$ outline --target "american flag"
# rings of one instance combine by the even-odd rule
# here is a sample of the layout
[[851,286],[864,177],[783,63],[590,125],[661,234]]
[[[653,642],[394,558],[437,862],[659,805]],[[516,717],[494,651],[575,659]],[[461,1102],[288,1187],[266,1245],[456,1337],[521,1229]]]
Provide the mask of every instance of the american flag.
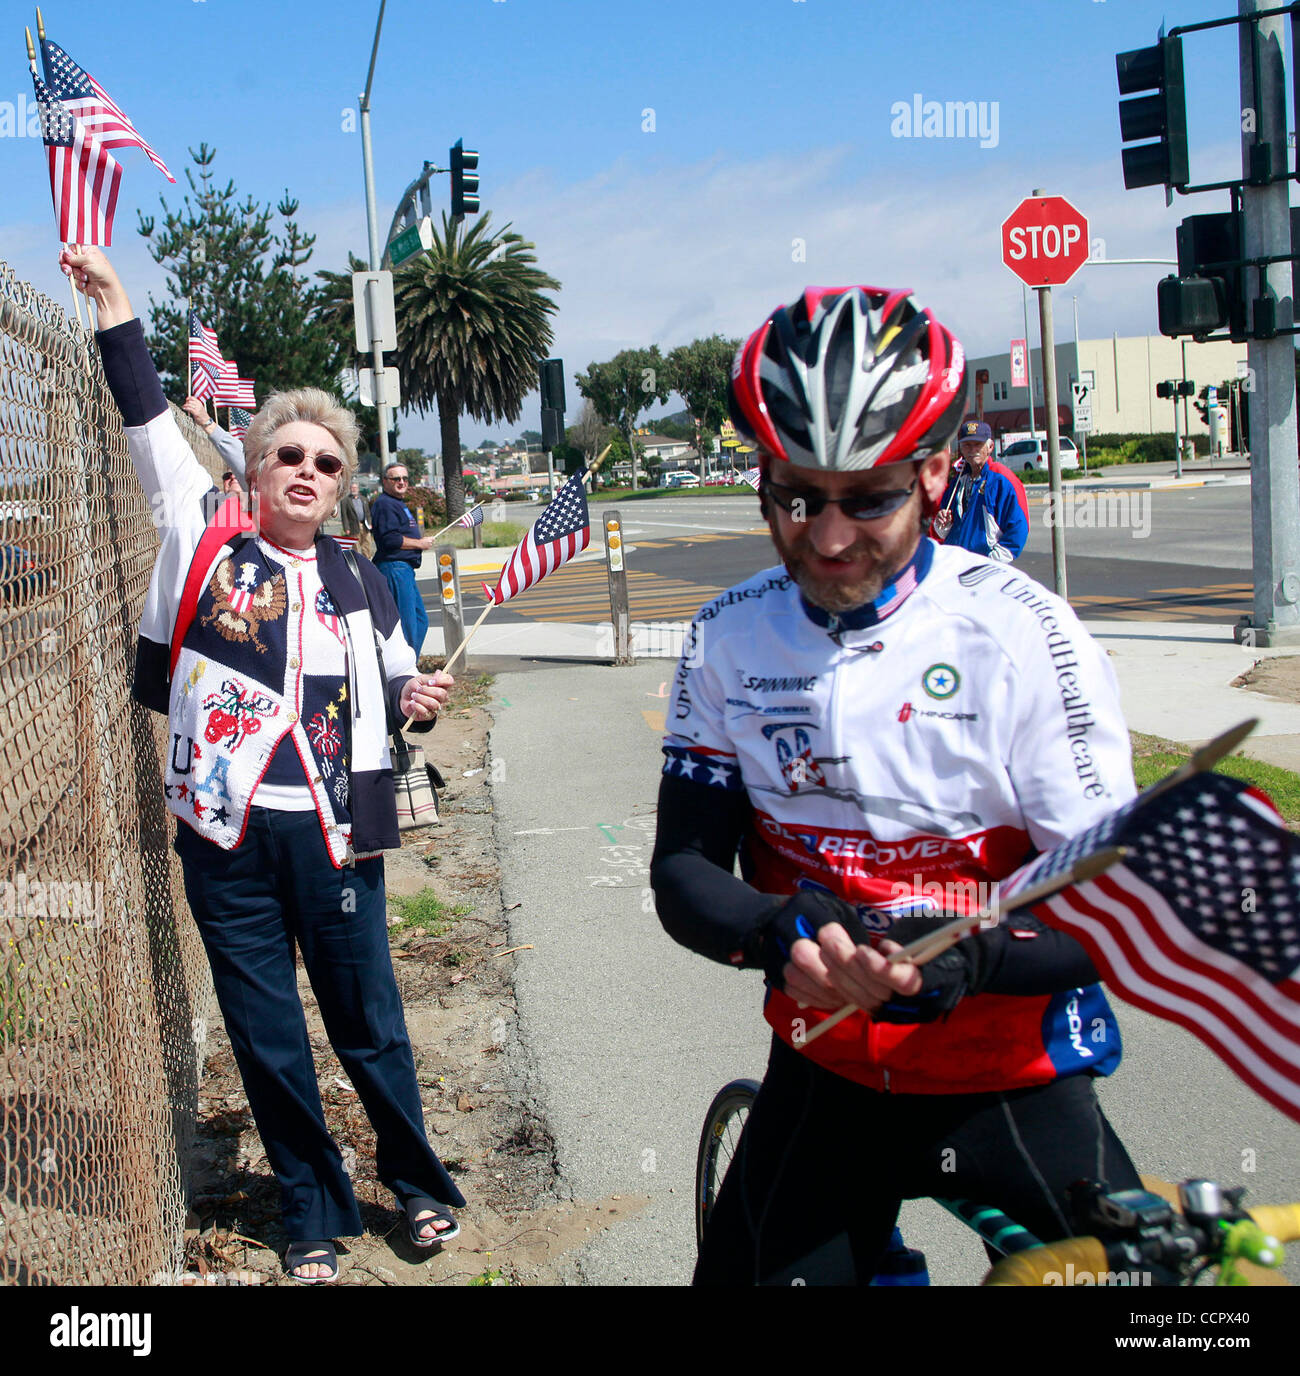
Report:
[[1067,869],[1079,857],[1108,844],[1123,847],[1123,859],[1094,880],[1070,885],[1031,908],[1045,921],[1074,935],[1089,953],[1108,985],[1138,1008],[1183,1025],[1221,1057],[1242,1079],[1281,1111],[1300,1122],[1300,840],[1285,829],[1267,796],[1242,781],[1202,772],[1153,795],[1138,798],[1084,834],[1038,858],[999,887],[998,904],[1004,913],[1014,908],[1014,894],[1030,883]]
[[171,181],[176,182],[163,161],[137,131],[131,121],[94,79],[74,62],[56,43],[42,37],[41,48],[46,80],[53,96],[69,113],[78,117],[90,132],[96,135],[104,148],[135,146],[141,148],[157,168]]
[[760,480],[760,469],[757,467],[751,467],[738,475],[740,481],[749,485],[757,492]]
[[252,421],[253,413],[238,407],[232,406],[229,413],[228,424],[228,431],[235,438],[242,439]]
[[189,351],[191,359],[202,365],[211,375],[214,380],[219,378],[224,361],[222,357],[216,333],[211,329],[203,324],[195,311],[191,310],[189,314]]
[[484,513],[482,504],[478,504],[470,511],[465,513],[453,523],[457,527],[471,529],[482,524],[484,520]]
[[211,398],[215,392],[215,384],[208,370],[203,364],[194,363],[191,370],[190,394],[199,400],[205,401]]
[[59,239],[65,243],[110,246],[113,220],[121,177],[121,168],[91,131],[54,99],[32,64],[30,68],[49,166],[53,202],[59,225]]
[[504,567],[495,590],[483,584],[484,593],[493,604],[501,605],[571,559],[589,545],[590,531],[587,501],[583,483],[584,474],[580,471],[569,479],[513,552]]
[[251,606],[258,589],[256,566],[249,561],[240,565],[240,571],[235,579],[234,586],[228,597],[229,606],[241,617]]
[[254,380],[239,377],[237,364],[229,360],[222,360],[221,368],[214,395],[214,402],[220,405],[255,406]]

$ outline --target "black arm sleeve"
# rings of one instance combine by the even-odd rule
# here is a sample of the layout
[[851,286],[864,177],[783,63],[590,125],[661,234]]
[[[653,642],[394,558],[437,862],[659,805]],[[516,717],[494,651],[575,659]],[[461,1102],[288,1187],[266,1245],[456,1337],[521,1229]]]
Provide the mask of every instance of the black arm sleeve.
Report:
[[138,317],[96,333],[108,385],[127,427],[141,426],[169,410],[155,366],[147,348],[142,323]]
[[1035,996],[1055,993],[1100,982],[1100,975],[1082,946],[1070,935],[1047,926],[1025,908],[1007,916],[998,927],[967,939],[981,943],[986,973],[980,984],[980,991],[998,994]]
[[661,923],[670,936],[681,944],[715,961],[742,967],[759,965],[752,943],[765,919],[787,900],[759,893],[733,874],[737,848],[746,829],[751,810],[747,795],[664,775],[660,783],[656,842],[651,864],[651,882]]

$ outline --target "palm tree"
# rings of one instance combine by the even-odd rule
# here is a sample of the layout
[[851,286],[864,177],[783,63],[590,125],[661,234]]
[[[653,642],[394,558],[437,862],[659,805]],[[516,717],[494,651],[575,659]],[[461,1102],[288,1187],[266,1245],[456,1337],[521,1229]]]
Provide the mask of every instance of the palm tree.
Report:
[[399,343],[397,354],[405,402],[423,414],[436,404],[439,416],[448,519],[453,520],[465,511],[459,423],[462,411],[489,426],[518,420],[525,397],[538,386],[538,364],[548,356],[554,336],[549,316],[558,308],[554,300],[541,293],[561,287],[558,281],[534,266],[533,245],[507,227],[495,234],[489,231],[490,213],[484,213],[463,236],[444,211],[440,233],[435,226],[433,247],[399,269],[394,279]]

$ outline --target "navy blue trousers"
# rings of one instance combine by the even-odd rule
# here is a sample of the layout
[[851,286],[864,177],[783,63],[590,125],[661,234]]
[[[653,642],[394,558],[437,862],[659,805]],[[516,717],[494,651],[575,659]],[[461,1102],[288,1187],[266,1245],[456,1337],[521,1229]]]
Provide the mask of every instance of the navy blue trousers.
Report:
[[316,813],[276,811],[253,807],[242,843],[227,852],[178,823],[175,849],[182,860],[187,896],[209,958],[218,1000],[258,1130],[280,1186],[284,1227],[292,1240],[313,1240],[361,1234],[361,1218],[342,1156],[325,1123],[304,1011],[297,991],[294,948],[300,949],[331,1045],[364,1104],[376,1133],[378,1178],[400,1199],[422,1194],[459,1208],[465,1200],[427,1141],[413,1058],[392,966],[387,934],[382,857],[339,870],[332,867]]
[[410,563],[400,560],[385,560],[377,565],[387,581],[397,607],[404,636],[411,645],[418,659],[423,652],[423,645],[429,626],[427,611],[415,580],[415,570]]

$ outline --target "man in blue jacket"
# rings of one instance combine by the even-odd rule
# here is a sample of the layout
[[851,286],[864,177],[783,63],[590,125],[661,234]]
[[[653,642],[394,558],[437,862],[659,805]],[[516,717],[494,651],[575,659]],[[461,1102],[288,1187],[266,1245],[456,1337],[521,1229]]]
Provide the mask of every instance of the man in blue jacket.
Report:
[[956,545],[997,561],[1011,562],[1021,553],[1028,536],[1027,502],[1020,480],[1003,465],[992,460],[993,438],[987,422],[968,420],[963,422],[958,433],[960,464],[954,468],[933,523],[933,535],[942,543]]
[[422,536],[418,520],[402,499],[408,487],[408,476],[404,463],[389,463],[382,477],[382,493],[374,500],[371,510],[371,530],[375,546],[373,562],[385,576],[397,605],[404,635],[419,658],[428,629],[428,618],[422,597],[416,585],[415,572],[422,563],[422,552],[432,548],[433,538]]

